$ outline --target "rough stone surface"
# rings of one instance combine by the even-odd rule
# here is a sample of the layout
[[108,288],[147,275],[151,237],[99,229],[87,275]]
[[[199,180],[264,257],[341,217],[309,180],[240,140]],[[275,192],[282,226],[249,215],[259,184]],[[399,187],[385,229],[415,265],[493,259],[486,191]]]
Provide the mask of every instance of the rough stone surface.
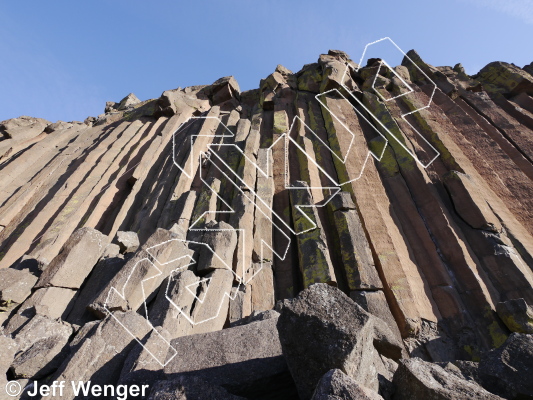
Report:
[[116,239],[120,248],[120,253],[128,253],[135,252],[140,245],[138,235],[134,232],[126,232],[118,231]]
[[297,299],[283,301],[278,324],[280,339],[288,366],[295,381],[301,398],[310,399],[314,389],[321,377],[329,370],[336,368],[341,370],[362,385],[375,389],[375,372],[372,368],[374,352],[373,341],[374,327],[372,317],[339,290],[325,284],[316,284],[301,292]]
[[206,272],[216,269],[231,269],[234,251],[237,244],[237,234],[232,226],[223,222],[207,227],[210,230],[204,233],[202,242],[210,248],[203,246],[198,262],[198,270]]
[[0,122],[0,132],[5,138],[20,141],[32,138],[42,133],[51,122],[45,120],[40,118],[35,118],[27,116],[22,116],[20,117]]
[[111,310],[137,310],[147,300],[151,299],[163,281],[173,270],[187,265],[192,254],[179,236],[169,231],[162,229],[157,229],[147,241],[107,284],[100,293],[88,307],[95,316],[102,318],[107,315],[105,307]]
[[506,93],[515,94],[525,92],[533,96],[533,76],[532,76],[513,64],[498,61],[496,62],[492,62],[480,70],[477,75],[477,79],[494,85]]
[[56,370],[67,355],[67,344],[71,333],[65,334],[53,335],[49,332],[49,336],[35,342],[31,347],[19,354],[11,365],[10,371],[16,379],[26,378],[39,379],[49,375]]
[[99,261],[87,279],[83,287],[79,290],[73,306],[67,317],[67,321],[71,323],[81,325],[94,319],[87,307],[97,298],[110,280],[119,272],[126,262],[126,260],[116,257],[104,258]]
[[363,308],[366,311],[375,317],[374,324],[374,345],[380,354],[392,359],[397,360],[405,355],[404,345],[398,327],[390,310],[383,292],[379,291],[354,291],[350,293],[350,298]]
[[[276,327],[277,317],[216,332],[183,337],[174,340],[170,343],[177,349],[181,349],[180,356],[173,359],[165,366],[164,372],[171,380],[179,375],[192,376],[205,380],[212,384],[222,386],[233,393],[249,396],[256,398],[267,393],[289,390],[293,387],[288,372],[286,363],[283,357]],[[261,335],[261,340],[256,340],[257,335]]]
[[[141,316],[133,312],[115,312],[112,316],[97,324],[93,325],[81,335],[75,339],[75,344],[71,343],[71,351],[69,356],[62,364],[53,376],[53,380],[64,381],[89,381],[100,385],[117,383],[125,359],[135,343],[135,339],[124,331],[124,326],[136,338],[140,340],[149,332],[149,327]],[[75,398],[71,388],[68,384],[63,397],[54,397],[56,398],[71,399]]]
[[27,270],[17,270],[12,268],[0,270],[0,305],[5,306],[9,305],[11,303],[21,303],[31,294],[31,290],[37,281],[39,279]]
[[67,355],[67,344],[73,332],[72,328],[69,324],[40,315],[36,315],[27,322],[27,323],[14,333],[14,338],[18,346],[18,352],[10,368],[12,374],[17,378],[31,378],[38,379],[48,375],[56,370]]
[[523,379],[531,375],[533,366],[533,336],[527,334],[513,333],[502,346],[489,352],[480,361],[478,373],[484,387],[493,392],[500,394],[506,398],[528,398],[533,397],[533,382],[529,379]]
[[[34,291],[30,297],[25,301],[20,306],[17,310],[17,315],[24,321],[36,314],[49,317],[53,319],[61,318],[66,319],[73,305],[73,300],[77,294],[75,290],[58,287],[46,287]],[[7,326],[12,331],[17,324],[12,325],[10,320]]]
[[332,208],[336,226],[342,259],[346,273],[346,278],[350,290],[373,289],[377,289],[382,288],[382,284],[375,267],[371,251],[365,233],[354,204],[348,192],[341,192],[332,199]]
[[121,111],[129,108],[141,102],[134,93],[130,93],[124,98],[120,101],[117,107],[117,110]]
[[338,369],[332,369],[325,374],[320,380],[313,395],[312,400],[378,400],[383,399],[383,397],[369,389],[360,385],[353,379],[348,376]]
[[36,285],[37,288],[53,286],[58,287],[74,289],[79,289],[88,275],[103,253],[107,245],[108,240],[107,237],[96,230],[89,228],[83,228],[76,231],[70,238],[63,247],[59,255],[52,260],[41,276]]
[[6,375],[9,367],[13,361],[16,354],[18,350],[18,345],[15,340],[8,336],[0,335],[0,347],[2,350],[2,357],[0,357],[0,385],[1,395],[4,396],[4,388],[8,381]]
[[149,400],[235,400],[244,400],[244,397],[234,396],[221,387],[212,385],[201,379],[193,377],[186,377],[182,376],[170,381],[157,381],[153,386],[150,393]]
[[516,299],[514,300],[509,300],[505,302],[501,302],[496,305],[496,310],[498,314],[507,327],[513,332],[533,334],[533,308],[526,303],[524,299]]
[[422,399],[449,400],[461,398],[468,399],[488,399],[495,400],[502,398],[487,391],[477,384],[460,378],[437,365],[425,362],[417,358],[408,360],[401,360],[393,381],[396,386],[395,399]]
[[298,234],[297,238],[299,263],[303,278],[304,287],[308,287],[315,283],[322,283],[335,284],[336,280],[323,228],[321,224],[316,208],[304,207],[314,203],[311,192],[307,183],[303,181],[297,181],[291,186],[290,195],[294,225],[294,229]]

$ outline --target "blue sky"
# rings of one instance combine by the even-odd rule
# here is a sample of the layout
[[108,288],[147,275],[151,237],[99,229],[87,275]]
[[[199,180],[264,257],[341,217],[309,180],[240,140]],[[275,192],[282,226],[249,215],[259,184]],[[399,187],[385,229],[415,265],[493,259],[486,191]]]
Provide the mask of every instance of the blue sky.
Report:
[[[474,73],[489,62],[499,60],[523,66],[533,61],[533,0],[449,0],[437,2],[430,0],[363,1],[353,0],[331,1],[249,0],[205,1],[153,0],[24,1],[0,0],[0,120],[26,115],[55,120],[80,120],[103,113],[105,101],[118,101],[132,91],[142,100],[158,97],[165,90],[199,84],[208,84],[222,76],[235,75],[243,90],[255,88],[279,63],[296,71],[330,49],[340,49],[349,53],[354,60],[359,60],[365,44],[386,36],[390,37],[405,51],[414,48],[431,65],[452,65],[461,62],[469,73]],[[380,56],[392,64],[398,63],[400,58],[385,48]]]

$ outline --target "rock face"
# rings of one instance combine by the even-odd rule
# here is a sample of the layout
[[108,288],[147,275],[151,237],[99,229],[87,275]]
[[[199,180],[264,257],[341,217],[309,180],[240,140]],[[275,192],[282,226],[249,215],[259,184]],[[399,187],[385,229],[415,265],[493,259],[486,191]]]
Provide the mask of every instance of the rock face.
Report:
[[79,289],[95,264],[103,253],[107,244],[107,237],[103,235],[98,231],[90,228],[82,228],[74,233],[63,247],[59,255],[49,264],[37,283],[35,288],[46,287],[60,287],[74,289]]
[[533,308],[526,303],[524,299],[517,299],[513,300],[509,300],[505,302],[498,303],[496,306],[496,310],[501,319],[512,332],[533,334]]
[[491,351],[482,358],[479,368],[479,377],[486,388],[495,392],[499,393],[506,398],[533,398],[533,383],[528,379],[523,378],[530,375],[533,365],[533,335],[513,333],[502,346]]
[[56,370],[67,356],[67,345],[72,333],[72,329],[69,325],[37,315],[18,333],[14,336],[19,345],[19,352],[11,365],[11,373],[17,378],[30,378],[37,379],[46,377]]
[[211,385],[205,381],[197,378],[186,377],[182,377],[171,381],[159,381],[155,383],[150,394],[149,400],[165,400],[169,399],[182,400],[192,399],[201,400],[243,400],[246,398],[232,395],[224,389],[220,387]]
[[529,385],[533,312],[533,67],[495,61],[469,77],[461,65],[437,67],[430,65],[414,50],[408,51],[400,66],[388,66],[385,59],[373,58],[358,66],[344,51],[332,50],[294,72],[280,65],[260,82],[257,89],[242,91],[234,76],[222,77],[211,84],[166,90],[159,98],[141,101],[132,93],[117,102],[106,102],[105,113],[81,122],[50,121],[24,116],[0,122],[0,379],[14,379],[24,387],[29,381],[88,380],[101,384],[150,384],[144,398],[235,398],[276,399],[412,397],[410,391],[429,398],[532,397]]
[[396,385],[395,399],[430,399],[449,400],[462,398],[467,399],[478,399],[497,400],[502,398],[487,391],[474,382],[465,380],[449,372],[437,365],[425,362],[417,358],[407,360],[402,360],[394,376],[393,381]]
[[320,380],[313,395],[312,400],[335,400],[339,399],[378,400],[383,399],[380,395],[362,386],[338,369],[334,369],[327,372]]
[[[213,385],[222,386],[233,393],[241,394],[246,397],[263,398],[274,397],[276,393],[292,392],[293,384],[282,351],[276,327],[277,318],[272,318],[262,321],[255,322],[217,332],[181,337],[170,342],[174,348],[180,349],[179,354],[168,363],[164,369],[165,374],[171,379],[182,376],[202,379]],[[261,340],[256,339],[261,336]]]
[[341,370],[361,384],[372,389],[377,389],[376,371],[373,366],[374,350],[373,344],[374,334],[374,326],[373,317],[367,313],[340,291],[326,284],[316,284],[301,292],[297,299],[283,301],[281,308],[278,328],[283,351],[292,375],[297,385],[300,398],[309,399],[321,377],[328,371],[335,368]]
[[27,270],[5,269],[0,270],[0,301],[3,307],[8,306],[12,303],[20,304],[31,294],[31,290],[37,281],[39,279]]
[[134,252],[139,246],[139,240],[137,234],[134,232],[124,232],[118,231],[116,240],[120,248],[120,252],[123,253]]

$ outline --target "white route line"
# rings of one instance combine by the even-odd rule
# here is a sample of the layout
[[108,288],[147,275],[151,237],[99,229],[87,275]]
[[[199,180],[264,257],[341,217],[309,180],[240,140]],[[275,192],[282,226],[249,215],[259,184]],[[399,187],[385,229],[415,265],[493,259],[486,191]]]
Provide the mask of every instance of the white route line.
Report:
[[[266,247],[279,259],[284,260],[290,248],[291,239],[285,230],[296,236],[311,231],[317,227],[316,223],[304,212],[303,208],[316,208],[325,207],[337,193],[341,191],[341,186],[360,179],[371,156],[380,162],[389,140],[336,88],[319,94],[314,97],[351,136],[350,143],[344,157],[340,156],[326,143],[299,117],[295,116],[288,131],[282,134],[268,149],[266,171],[262,170],[256,162],[248,157],[240,147],[233,143],[210,143],[206,145],[207,150],[195,149],[195,138],[202,137],[216,138],[235,137],[234,133],[217,117],[205,116],[193,116],[179,126],[173,135],[173,162],[189,179],[193,179],[196,173],[194,166],[196,159],[201,167],[203,158],[208,161],[249,201],[255,206],[255,210],[261,212],[272,225],[288,241],[283,253],[278,253],[272,244],[261,238],[260,255],[260,268],[246,280],[246,273],[253,264],[243,269],[243,276],[239,276],[208,244],[182,239],[173,239],[153,246],[145,250],[154,261],[144,257],[136,263],[126,281],[120,293],[113,286],[108,293],[104,307],[107,312],[163,367],[177,355],[177,351],[166,339],[162,337],[149,320],[144,283],[161,275],[161,271],[155,264],[162,266],[187,258],[190,263],[172,270],[167,281],[166,298],[191,324],[196,325],[216,318],[219,314],[225,298],[234,299],[241,285],[247,285],[262,269],[264,264],[272,264],[273,260],[267,261],[263,258]],[[222,299],[215,315],[200,321],[195,321],[171,299],[168,293],[172,279],[180,271],[196,263],[190,255],[182,256],[160,264],[152,250],[173,241],[183,242],[186,246],[191,243],[204,246],[234,275],[234,279],[238,284],[233,297],[227,292],[222,294]],[[283,141],[284,151],[285,190],[329,190],[329,197],[321,204],[302,204],[293,206],[311,223],[311,228],[297,232],[251,187],[230,167],[216,150],[226,147],[236,149],[240,156],[253,165],[258,174],[267,178],[270,167],[270,156],[275,145]],[[331,93],[335,93],[349,103],[356,113],[372,127],[384,141],[383,149],[376,155],[370,148],[358,176],[346,182],[339,182],[332,176],[290,136],[292,129],[299,123],[330,151],[332,155],[345,164],[355,140],[355,135],[327,105],[320,97]],[[116,294],[126,302],[125,290],[133,273],[141,262],[148,262],[158,273],[142,280],[141,285],[146,321],[155,333],[172,351],[163,363],[132,333],[114,316],[108,305],[111,295]],[[348,71],[355,68],[347,63],[340,85],[363,110],[423,167],[427,168],[440,154],[409,122],[405,117],[430,106],[437,86],[390,38],[386,37],[366,45],[355,73],[360,69],[368,47],[377,43],[388,40],[422,73],[433,86],[433,90],[427,105],[402,115],[401,116],[437,155],[427,163],[423,163],[360,101],[344,83]],[[289,151],[291,143],[334,185],[330,187],[291,187],[289,180]],[[385,103],[415,91],[383,59],[379,65],[371,88]],[[214,132],[222,125],[224,134],[202,135],[198,134],[190,135],[189,169],[182,167],[176,159],[176,135],[188,127],[196,120],[216,119],[218,123]],[[395,76],[410,90],[387,100],[375,87],[378,73],[383,65],[390,69]],[[200,172],[199,178],[228,209],[219,211],[215,210],[207,210],[196,220],[191,223],[188,231],[230,231],[241,232],[238,236],[242,241],[243,254],[245,254],[246,234],[245,229],[216,229],[195,227],[207,214],[232,213],[236,212],[203,178]],[[184,287],[202,305],[206,297],[211,278],[205,278]],[[201,299],[189,288],[204,284],[206,288]],[[213,161],[212,155],[222,164],[223,169]],[[196,157],[193,151],[199,151]]]

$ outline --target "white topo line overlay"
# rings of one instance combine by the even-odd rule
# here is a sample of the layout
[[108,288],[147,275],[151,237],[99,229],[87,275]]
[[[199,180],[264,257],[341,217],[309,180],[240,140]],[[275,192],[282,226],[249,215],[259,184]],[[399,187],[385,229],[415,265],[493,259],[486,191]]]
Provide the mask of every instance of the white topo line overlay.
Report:
[[[173,160],[178,169],[190,179],[196,174],[194,164],[196,159],[200,166],[203,159],[209,161],[248,201],[255,205],[255,210],[261,212],[267,220],[287,241],[284,251],[279,254],[274,248],[273,243],[261,239],[260,256],[260,267],[247,279],[246,272],[252,267],[245,268],[240,277],[208,244],[180,239],[174,239],[145,249],[152,259],[144,258],[136,263],[120,292],[113,287],[109,291],[104,307],[107,313],[118,322],[163,368],[179,353],[155,328],[149,320],[144,283],[161,275],[159,267],[184,258],[188,263],[171,271],[166,288],[165,297],[193,326],[216,318],[219,314],[226,296],[233,301],[240,286],[246,286],[261,270],[264,264],[272,264],[272,260],[265,261],[263,252],[267,249],[280,259],[284,261],[290,247],[291,239],[286,230],[296,236],[317,228],[315,222],[302,211],[304,207],[325,207],[340,190],[342,185],[360,179],[371,156],[380,162],[389,140],[368,119],[365,115],[352,105],[354,111],[371,126],[383,140],[383,148],[378,155],[369,150],[358,176],[346,182],[339,182],[328,174],[316,161],[313,155],[308,154],[289,134],[298,122],[342,163],[346,163],[356,136],[328,106],[320,97],[334,92],[345,100],[350,102],[339,90],[334,89],[316,95],[315,99],[336,119],[351,136],[350,144],[344,157],[340,156],[297,116],[293,120],[287,132],[283,133],[268,149],[266,170],[262,170],[259,165],[249,158],[240,147],[235,144],[219,143],[206,145],[207,150],[195,149],[194,138],[202,137],[217,138],[235,137],[234,133],[217,117],[203,116],[192,116],[173,133]],[[342,87],[363,110],[424,168],[428,168],[440,154],[404,117],[430,106],[437,86],[416,63],[414,63],[390,38],[386,37],[366,45],[357,69],[347,63],[341,82]],[[349,68],[359,71],[369,46],[387,40],[393,44],[424,76],[434,87],[427,105],[400,116],[426,143],[437,155],[425,164],[393,134],[352,92],[344,83]],[[197,262],[189,255],[161,263],[150,251],[175,240],[187,244],[192,243],[207,247],[224,267],[232,272],[237,286],[233,297],[228,293],[224,293],[215,315],[200,321],[195,321],[171,299],[168,293],[172,277]],[[263,177],[269,177],[270,159],[274,146],[283,140],[284,146],[284,160],[285,188],[289,190],[315,189],[328,190],[330,194],[323,204],[302,204],[293,206],[311,223],[311,228],[297,233],[269,204],[268,199],[264,199],[237,174],[225,161],[217,150],[226,147],[232,147],[255,168],[257,174]],[[155,335],[167,345],[170,351],[162,361],[155,355],[123,324],[114,316],[108,305],[111,295],[117,295],[126,302],[125,291],[131,277],[138,265],[143,262],[149,263],[156,273],[145,278],[141,283],[146,320]],[[289,185],[289,144],[293,145],[331,181],[333,186],[296,188]],[[385,103],[415,91],[383,60],[381,60],[371,88]],[[190,135],[190,163],[182,167],[176,160],[176,135],[191,125],[194,120],[216,119],[219,125],[214,128],[216,133],[221,125],[228,134],[216,135]],[[388,68],[410,91],[388,99],[384,98],[375,87],[377,76],[382,65]],[[236,212],[203,178],[200,173],[200,179],[229,210],[223,211],[207,211],[190,224],[189,231],[220,231],[220,229],[194,228],[206,214],[232,213]],[[210,278],[205,278],[184,288],[202,305],[206,297]],[[207,288],[200,299],[189,287],[204,284]],[[230,229],[240,233],[244,255],[245,234],[253,234],[242,229]],[[222,164],[223,169],[213,161],[212,155]]]

